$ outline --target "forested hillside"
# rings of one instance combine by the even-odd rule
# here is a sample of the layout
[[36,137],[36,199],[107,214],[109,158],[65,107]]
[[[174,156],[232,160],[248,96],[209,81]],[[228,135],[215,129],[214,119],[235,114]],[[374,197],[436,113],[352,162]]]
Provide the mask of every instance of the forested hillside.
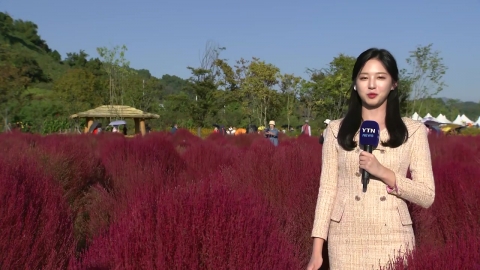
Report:
[[[80,49],[63,57],[38,35],[38,26],[33,22],[12,17],[6,13],[0,13],[0,113],[2,117],[1,129],[6,130],[5,124],[22,127],[24,131],[50,133],[81,126],[85,123],[68,119],[71,114],[108,104],[125,105],[160,115],[160,119],[149,121],[154,130],[164,129],[176,122],[184,128],[209,127],[214,123],[237,126],[244,126],[250,123],[261,125],[274,118],[280,126],[298,126],[305,119],[310,119],[314,128],[320,128],[324,119],[340,118],[345,110],[352,67],[355,60],[353,56],[340,54],[321,67],[307,69],[308,79],[303,79],[297,74],[284,74],[279,68],[256,57],[243,58],[232,63],[223,59],[221,53],[226,49],[212,42],[207,43],[203,59],[196,67],[185,67],[191,70],[192,78],[185,79],[166,74],[159,78],[152,76],[149,70],[131,68],[128,59],[128,50],[125,46],[99,47],[93,56]],[[428,112],[435,116],[442,113],[452,120],[461,112],[475,121],[480,114],[480,104],[473,102],[463,102],[438,98],[444,85],[442,77],[447,70],[439,54],[431,44],[413,49],[412,55],[407,61],[412,69],[402,71],[400,90],[403,95],[402,108],[406,116],[416,112],[423,116]],[[440,65],[427,65],[434,60]]]

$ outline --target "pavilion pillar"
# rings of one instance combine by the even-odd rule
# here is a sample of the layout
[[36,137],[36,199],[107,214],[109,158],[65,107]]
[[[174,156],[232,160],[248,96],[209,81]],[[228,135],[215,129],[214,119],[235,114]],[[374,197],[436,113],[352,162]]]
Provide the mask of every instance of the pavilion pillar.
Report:
[[145,120],[146,119],[141,118],[143,119],[140,119],[140,131],[143,137],[146,133]]
[[140,119],[138,118],[134,118],[135,128],[135,134],[139,134],[141,133],[140,130]]
[[87,117],[86,120],[86,127],[84,131],[84,133],[88,133],[88,132],[90,128],[93,123],[93,118],[91,117]]

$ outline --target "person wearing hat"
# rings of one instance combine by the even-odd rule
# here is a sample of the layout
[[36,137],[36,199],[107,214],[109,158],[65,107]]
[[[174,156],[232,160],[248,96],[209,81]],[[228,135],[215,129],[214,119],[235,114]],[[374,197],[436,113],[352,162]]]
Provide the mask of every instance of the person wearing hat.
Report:
[[326,129],[329,124],[331,120],[329,119],[327,119],[324,121],[325,125],[325,130],[323,131],[323,135],[324,137],[326,133]]
[[301,133],[306,135],[311,136],[311,128],[308,123],[309,123],[309,119],[305,120],[305,124],[303,125],[301,129]]
[[269,120],[269,129],[268,127],[265,131],[265,137],[266,137],[275,145],[273,146],[278,146],[278,136],[279,132],[278,129],[275,128],[275,121],[271,120],[270,122]]
[[324,122],[325,126],[325,128],[323,132],[320,136],[319,139],[319,143],[322,144],[323,144],[325,138],[327,126],[328,126],[331,120],[330,119],[326,119]]
[[235,135],[236,129],[231,126],[230,126],[227,131],[227,135]]

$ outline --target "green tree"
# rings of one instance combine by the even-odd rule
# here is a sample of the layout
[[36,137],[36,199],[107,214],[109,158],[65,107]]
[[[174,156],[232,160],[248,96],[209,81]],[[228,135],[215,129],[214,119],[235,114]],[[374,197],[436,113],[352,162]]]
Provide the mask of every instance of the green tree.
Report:
[[92,73],[84,69],[76,68],[68,71],[59,79],[55,82],[53,88],[59,100],[61,100],[65,107],[65,112],[69,114],[78,112],[89,109],[95,106],[99,105],[100,98],[97,97],[101,94],[100,89],[96,89],[96,78]]
[[64,61],[65,64],[71,67],[79,68],[83,68],[87,65],[88,61],[87,57],[89,56],[84,50],[80,50],[77,54],[76,52],[71,53],[67,53],[67,56]]
[[15,119],[21,107],[28,101],[29,97],[25,95],[25,91],[30,84],[32,79],[28,76],[28,72],[21,66],[17,66],[13,64],[15,56],[9,51],[7,46],[0,46],[0,114],[2,115],[4,124],[4,130],[8,130],[8,123]]
[[316,83],[312,81],[302,79],[300,83],[299,95],[299,99],[301,106],[301,116],[307,119],[312,119],[313,117],[313,110],[315,106],[316,102],[319,98],[316,95],[315,88],[316,90]]
[[247,75],[242,87],[243,92],[252,98],[254,111],[253,112],[258,120],[258,125],[267,125],[268,109],[272,102],[275,102],[274,97],[276,96],[273,87],[279,83],[279,68],[272,64],[268,64],[258,58],[254,57],[248,67]]
[[351,75],[356,59],[355,57],[340,54],[331,61],[328,67],[320,70],[309,69],[311,79],[314,83],[314,91],[317,99],[315,103],[315,110],[326,117],[333,119],[342,118],[348,107],[348,101],[352,84]]
[[416,49],[410,52],[410,57],[406,60],[408,65],[410,65],[410,69],[408,75],[408,80],[410,81],[411,89],[411,100],[409,108],[410,115],[412,115],[415,111],[420,110],[423,104],[422,100],[433,97],[440,93],[446,85],[443,81],[443,76],[445,75],[447,68],[444,64],[439,51],[433,51],[433,43],[426,46],[417,46]]
[[0,35],[7,37],[8,36],[12,34],[14,30],[14,26],[13,22],[14,22],[13,18],[7,13],[0,12]]
[[280,88],[283,95],[286,99],[285,106],[287,121],[287,130],[291,129],[290,128],[290,118],[293,114],[297,99],[297,98],[300,93],[302,79],[292,74],[285,74],[280,77]]
[[103,59],[103,66],[108,76],[109,99],[110,105],[115,105],[124,104],[124,96],[125,88],[124,82],[128,79],[127,77],[132,73],[129,69],[129,61],[126,61],[125,54],[128,49],[125,45],[121,46],[116,45],[111,50],[106,47],[100,47],[96,49],[101,59]]
[[399,80],[397,88],[399,99],[401,114],[407,116],[412,116],[409,113],[410,98],[412,90],[412,85],[413,83],[410,76],[408,76],[406,69],[402,69],[400,72],[399,76]]
[[125,85],[126,89],[125,94],[125,100],[126,104],[127,104],[144,111],[150,111],[158,108],[154,108],[154,104],[158,104],[161,94],[162,86],[159,80],[155,78],[145,79],[142,75],[135,73],[131,73],[127,78]]
[[196,68],[188,67],[192,73],[192,77],[190,78],[190,82],[187,86],[195,95],[195,100],[184,100],[189,103],[190,115],[198,129],[199,135],[201,134],[201,128],[207,126],[206,120],[210,117],[214,116],[218,113],[219,104],[218,99],[219,93],[215,79],[210,70],[206,70],[201,68]]

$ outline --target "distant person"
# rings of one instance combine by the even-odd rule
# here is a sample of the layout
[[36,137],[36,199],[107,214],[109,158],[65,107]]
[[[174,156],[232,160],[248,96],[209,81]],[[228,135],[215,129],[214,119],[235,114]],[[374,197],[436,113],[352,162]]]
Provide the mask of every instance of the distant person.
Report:
[[273,144],[274,146],[278,146],[278,138],[279,132],[277,128],[275,126],[275,121],[271,120],[270,122],[269,120],[269,129],[268,127],[265,131],[265,137],[269,139]]
[[128,131],[127,128],[127,127],[125,124],[123,127],[123,135],[125,135],[126,136]]
[[178,128],[177,124],[174,124],[171,129],[170,133],[173,134],[175,134]]
[[227,131],[227,135],[235,135],[236,129],[231,126],[230,126]]
[[247,134],[252,133],[257,133],[258,129],[258,127],[257,126],[253,124],[249,124],[246,129],[245,128]]
[[236,136],[238,135],[245,134],[247,133],[247,129],[243,128],[239,128],[235,130],[235,134]]
[[326,119],[324,122],[325,126],[325,128],[322,133],[319,137],[319,143],[322,144],[324,143],[325,135],[326,137],[326,132],[328,125],[329,124],[331,120],[330,119]]
[[151,132],[151,128],[149,124],[146,124],[146,133],[150,133]]
[[[387,268],[388,261],[399,254],[405,254],[415,248],[415,237],[408,203],[415,204],[423,208],[428,208],[433,204],[435,197],[435,186],[427,130],[423,124],[408,117],[401,117],[398,85],[399,77],[398,66],[393,55],[386,50],[373,48],[365,51],[359,55],[353,67],[348,110],[344,118],[331,121],[326,128],[325,139],[322,149],[322,160],[320,181],[312,231],[313,245],[311,258],[306,270],[318,270],[324,261],[322,255],[324,243],[327,239],[329,264],[330,269],[372,269]],[[377,122],[380,128],[379,135],[380,142],[371,153],[363,150],[359,143],[360,127],[365,120]],[[371,176],[367,190],[363,193],[362,173],[365,169]],[[411,178],[405,177],[410,169]]]
[[102,131],[102,125],[100,122],[95,128],[92,133],[96,135],[100,134]]
[[308,125],[309,121],[308,118],[306,121],[305,119],[305,124],[303,125],[301,129],[301,133],[306,135],[311,136],[311,128],[309,124]]

